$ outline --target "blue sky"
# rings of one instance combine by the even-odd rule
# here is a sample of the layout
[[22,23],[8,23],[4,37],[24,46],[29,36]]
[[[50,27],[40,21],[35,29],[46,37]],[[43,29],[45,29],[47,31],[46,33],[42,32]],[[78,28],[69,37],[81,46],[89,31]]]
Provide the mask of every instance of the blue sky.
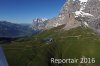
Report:
[[35,18],[47,18],[51,19],[52,17],[57,16],[59,12],[65,1],[66,0],[0,0],[0,21],[4,20],[2,21],[8,21],[16,23],[32,23],[32,20]]

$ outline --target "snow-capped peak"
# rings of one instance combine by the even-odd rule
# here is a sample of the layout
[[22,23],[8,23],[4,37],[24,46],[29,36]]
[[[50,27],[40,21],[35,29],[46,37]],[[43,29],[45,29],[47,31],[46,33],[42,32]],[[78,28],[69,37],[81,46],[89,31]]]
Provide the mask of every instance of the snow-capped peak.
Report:
[[32,20],[34,21],[32,22],[43,22],[49,19],[45,18],[37,18]]

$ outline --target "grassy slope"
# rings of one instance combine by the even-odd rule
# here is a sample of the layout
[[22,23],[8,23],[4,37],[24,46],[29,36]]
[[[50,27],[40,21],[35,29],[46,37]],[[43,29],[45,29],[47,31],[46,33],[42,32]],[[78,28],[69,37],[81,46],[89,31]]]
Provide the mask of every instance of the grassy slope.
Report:
[[[61,30],[62,26],[61,27],[50,29],[52,30],[47,30],[37,35],[30,38],[22,38],[18,40],[12,42],[10,45],[4,46],[4,50],[6,54],[8,61],[10,65],[11,66],[80,66],[78,65],[85,66],[100,66],[100,62],[99,64],[100,58],[100,52],[99,54],[100,46],[100,36],[97,35],[90,30],[91,29],[80,27],[73,29],[72,29],[68,31]],[[78,64],[80,63],[76,64],[59,64],[61,65],[55,64],[51,64],[50,61],[51,58],[80,58],[83,57],[96,58],[96,63],[94,64]],[[50,44],[46,44],[48,43],[41,41],[45,38],[47,38],[48,37],[52,37],[53,39],[53,40]]]

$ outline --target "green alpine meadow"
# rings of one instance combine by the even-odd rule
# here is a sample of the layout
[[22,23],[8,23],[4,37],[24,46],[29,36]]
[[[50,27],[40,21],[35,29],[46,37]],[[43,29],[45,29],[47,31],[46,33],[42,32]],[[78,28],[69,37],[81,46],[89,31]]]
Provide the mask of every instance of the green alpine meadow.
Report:
[[[3,46],[4,47],[4,51],[6,55],[8,62],[10,66],[98,66],[100,65],[99,60],[100,62],[100,52],[99,54],[100,46],[100,36],[93,32],[94,31],[88,28],[82,27],[80,27],[74,28],[70,30],[66,31],[62,30],[63,26],[64,25],[48,30],[46,30],[34,36],[30,37],[28,37],[20,38],[16,40],[11,42],[10,44]],[[88,60],[84,61],[87,63],[82,62],[84,63],[76,62],[78,63],[60,63],[62,64],[55,63],[51,63],[51,58],[62,59],[66,59],[71,58],[69,59],[79,58],[77,59],[84,58],[90,58],[90,60]],[[91,58],[95,58],[94,60]],[[90,64],[89,62],[90,61]]]

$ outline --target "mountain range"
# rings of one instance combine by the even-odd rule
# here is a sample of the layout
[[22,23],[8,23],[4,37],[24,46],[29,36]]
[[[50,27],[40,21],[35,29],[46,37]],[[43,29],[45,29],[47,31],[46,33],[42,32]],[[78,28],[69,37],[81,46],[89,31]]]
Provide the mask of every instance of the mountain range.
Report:
[[[2,35],[3,36],[5,35],[6,37],[6,34],[4,33],[7,33],[6,31],[8,31],[8,34],[8,36],[15,35],[13,34],[18,35],[24,36],[22,35],[29,35],[27,34],[31,33],[32,29],[37,31],[42,30],[50,29],[61,25],[67,25],[62,29],[67,30],[69,30],[73,28],[80,27],[78,26],[83,26],[88,27],[94,30],[95,32],[100,33],[100,19],[99,14],[100,16],[100,9],[99,7],[100,1],[98,0],[93,1],[95,0],[67,0],[69,1],[65,0],[67,1],[65,3],[61,9],[60,13],[58,14],[59,15],[51,19],[41,18],[39,18],[33,19],[33,22],[31,26],[30,27],[23,25],[17,26],[19,25],[13,24],[16,25],[15,28],[10,28],[14,26],[12,26],[7,23],[9,25],[5,25],[5,28],[3,28],[4,26],[3,27],[3,22],[0,22],[2,26],[0,27],[2,32],[1,36]],[[7,27],[9,26],[9,30],[7,30],[6,26]],[[15,29],[15,31],[17,32],[13,33]],[[10,30],[11,30],[13,31],[10,32]],[[94,7],[91,7],[92,6]],[[20,28],[22,29],[19,29]],[[5,30],[5,32],[4,31]]]
[[13,37],[11,38],[15,37],[19,37],[30,36],[36,33],[36,30],[34,30],[29,26],[31,25],[23,24],[17,24],[5,21],[0,21],[0,37]]
[[[37,21],[38,25],[36,23],[36,21],[33,21],[34,25],[32,25],[36,28],[38,26],[38,29],[42,30],[51,29],[51,28],[59,26],[65,24],[66,26],[62,29],[67,30],[69,30],[73,28],[80,27],[78,26],[83,26],[88,27],[92,29],[96,32],[100,33],[100,23],[99,25],[100,21],[99,23],[100,18],[99,14],[100,16],[100,4],[99,6],[100,2],[99,0],[68,0],[68,1],[66,0],[66,1],[62,8],[61,9],[60,14],[59,12],[58,16],[51,18],[53,19],[49,19],[47,20],[42,22],[42,25],[40,22],[40,25]],[[42,26],[42,28],[40,27],[39,29],[39,26]],[[94,7],[91,7],[92,6]]]
[[[31,25],[31,28],[35,30],[43,30],[43,31],[35,35],[28,37],[22,37],[12,41],[6,45],[3,46],[8,62],[10,66],[100,66],[100,35],[97,34],[98,33],[100,34],[100,16],[99,18],[100,12],[100,0],[66,0],[66,1],[61,10],[59,14],[55,17],[51,19],[47,19],[45,20],[41,18],[35,19],[33,21],[33,25]],[[78,63],[51,63],[51,58],[60,59],[75,59],[77,58],[80,59]],[[84,58],[83,63],[79,63],[81,59],[79,58]]]
[[[8,36],[11,36],[13,35],[16,36],[14,35],[18,36],[18,35],[20,36],[29,35],[27,34],[31,35],[30,33],[34,32],[34,30],[37,31],[49,29],[62,25],[67,25],[62,29],[67,30],[69,30],[73,28],[80,27],[78,26],[83,26],[88,27],[94,30],[95,32],[100,33],[100,15],[99,17],[100,13],[100,6],[99,8],[100,1],[98,0],[93,1],[95,0],[68,0],[68,1],[66,0],[66,1],[62,8],[61,9],[60,14],[59,12],[58,16],[51,18],[53,19],[39,18],[33,19],[32,25],[30,27],[27,25],[19,25],[18,27],[18,24],[13,24],[13,25],[10,23],[5,22],[7,21],[2,21],[0,23],[1,23],[0,25],[1,31],[0,29],[1,34],[0,35],[3,36],[7,36],[5,33],[7,33],[8,30]],[[16,28],[11,28],[11,27],[15,27]],[[6,23],[8,24],[7,26]],[[4,24],[2,23],[4,22]],[[94,7],[91,7],[92,6]]]

